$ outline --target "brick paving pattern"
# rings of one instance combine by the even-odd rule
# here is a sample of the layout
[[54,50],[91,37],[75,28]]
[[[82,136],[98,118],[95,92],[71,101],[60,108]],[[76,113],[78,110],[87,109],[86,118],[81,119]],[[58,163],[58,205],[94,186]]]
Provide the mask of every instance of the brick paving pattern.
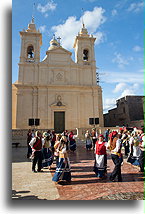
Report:
[[143,199],[143,189],[144,185],[143,180],[143,173],[138,172],[138,167],[135,167],[130,164],[126,163],[125,159],[122,168],[122,172],[123,182],[113,182],[109,181],[110,174],[114,167],[114,165],[111,159],[110,154],[108,154],[107,171],[107,180],[101,180],[95,176],[95,174],[93,171],[94,159],[94,155],[93,151],[86,151],[85,144],[81,144],[81,146],[77,147],[77,152],[69,154],[71,164],[72,180],[71,185],[56,185],[58,189],[60,198],[56,200],[94,200],[102,198],[108,197],[108,200],[138,200]]
[[[143,190],[144,186],[143,177],[143,173],[138,172],[138,167],[135,167],[130,164],[126,163],[125,159],[122,168],[122,172],[123,182],[113,182],[109,181],[109,176],[114,167],[114,165],[110,157],[110,154],[108,154],[107,171],[107,180],[101,180],[95,176],[95,174],[93,171],[94,159],[94,155],[93,151],[86,151],[84,143],[78,143],[77,149],[74,153],[70,152],[69,153],[71,168],[72,180],[71,184],[54,184],[52,181],[52,177],[56,169],[49,170],[45,168],[43,173],[35,173],[37,174],[31,172],[31,164],[26,157],[26,148],[13,148],[13,165],[12,172],[13,176],[12,185],[13,189],[12,194],[12,199],[31,199],[36,200],[40,199],[47,200],[143,200]],[[23,170],[20,169],[24,166]]]
[[144,194],[143,192],[139,192],[131,193],[133,192],[129,192],[127,193],[120,193],[112,195],[105,196],[95,199],[96,200],[143,200],[145,199]]

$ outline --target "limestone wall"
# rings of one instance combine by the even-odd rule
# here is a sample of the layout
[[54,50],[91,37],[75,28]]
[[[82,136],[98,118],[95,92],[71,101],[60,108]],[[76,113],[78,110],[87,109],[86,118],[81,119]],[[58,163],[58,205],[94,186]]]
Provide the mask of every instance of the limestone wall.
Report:
[[[12,132],[12,143],[16,143],[16,142],[20,143],[19,147],[26,147],[27,145],[27,135],[28,129],[13,129]],[[77,137],[77,139],[84,140],[85,138],[85,134],[86,130],[89,130],[91,131],[93,127],[92,128],[91,125],[89,129],[87,128],[80,128],[72,130],[68,130],[68,132],[73,131],[73,132]],[[98,134],[104,134],[105,130],[108,128],[111,130],[118,130],[118,127],[97,127],[96,129],[97,129]],[[42,132],[49,130],[47,129],[36,129]]]

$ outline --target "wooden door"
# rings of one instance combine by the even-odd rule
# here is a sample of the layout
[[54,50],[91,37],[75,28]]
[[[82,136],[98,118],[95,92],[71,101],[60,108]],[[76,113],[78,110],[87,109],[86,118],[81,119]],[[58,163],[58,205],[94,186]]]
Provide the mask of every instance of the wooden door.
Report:
[[62,133],[65,129],[65,112],[54,112],[54,129],[56,133]]

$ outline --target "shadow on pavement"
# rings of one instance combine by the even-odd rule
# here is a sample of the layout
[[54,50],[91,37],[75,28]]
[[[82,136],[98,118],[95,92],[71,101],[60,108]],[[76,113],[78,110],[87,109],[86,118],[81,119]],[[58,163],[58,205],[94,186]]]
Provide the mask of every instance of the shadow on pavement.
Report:
[[[42,200],[40,199],[36,196],[35,195],[23,196],[20,194],[24,193],[28,193],[31,191],[18,191],[12,190],[12,200]],[[42,199],[45,200],[47,199]]]
[[12,150],[12,163],[25,162],[30,162],[32,161],[28,158],[27,157],[27,147],[19,147],[17,148],[13,147]]
[[[96,174],[92,175],[94,174],[86,175],[87,174],[83,175],[72,175],[72,180],[71,185],[80,185],[92,183],[112,183],[110,180],[109,179],[110,173],[108,173],[107,179],[101,179],[97,178],[95,175]],[[117,178],[115,182],[113,182],[113,183],[117,183],[121,185],[122,184],[126,182],[134,182],[139,181],[137,182],[141,181],[140,182],[144,180],[143,175],[144,174],[136,174],[131,173],[127,174],[122,174],[123,181],[121,182],[117,182]],[[86,180],[73,180],[73,178],[86,178],[84,179],[89,178]],[[94,178],[96,177],[96,179],[94,179]],[[92,177],[93,179],[91,179]]]

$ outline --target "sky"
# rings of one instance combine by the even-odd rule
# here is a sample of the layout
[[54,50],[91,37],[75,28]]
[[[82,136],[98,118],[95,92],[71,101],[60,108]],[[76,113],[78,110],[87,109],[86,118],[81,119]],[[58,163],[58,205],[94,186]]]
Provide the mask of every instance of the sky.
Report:
[[[54,32],[51,30],[53,26],[63,25],[70,16],[76,17],[76,20],[80,20],[82,15],[81,8],[83,7],[85,11],[93,11],[95,7],[101,7],[104,11],[103,16],[107,19],[97,27],[95,32],[103,33],[104,36],[101,41],[96,44],[95,49],[97,67],[99,67],[100,77],[100,84],[103,90],[103,99],[105,103],[111,103],[111,99],[115,99],[121,96],[123,92],[122,90],[133,90],[136,85],[137,88],[134,93],[138,95],[143,95],[143,17],[143,9],[141,1],[107,0],[88,1],[86,0],[69,1],[60,0],[53,2],[57,5],[53,10],[49,10],[43,13],[36,10],[35,15],[35,20],[37,27],[46,30],[43,34],[43,45],[41,51],[41,59],[43,59],[51,38]],[[2,149],[0,167],[4,173],[1,177],[0,187],[1,191],[0,198],[0,213],[6,214],[11,213],[11,214],[31,212],[36,214],[42,212],[41,206],[31,203],[32,206],[28,205],[13,206],[6,200],[9,192],[9,178],[7,168],[4,164],[8,159],[8,167],[11,154],[8,155],[9,150],[7,146],[11,139],[11,75],[8,74],[11,69],[11,0],[2,0],[0,7],[0,24],[1,28],[0,39],[1,43],[0,62],[0,87],[1,107],[0,116],[1,120],[0,127],[3,142],[1,145]],[[18,66],[20,51],[20,40],[19,33],[23,28],[27,28],[27,24],[31,21],[32,9],[33,2],[30,0],[13,0],[12,39],[12,81],[15,82],[18,78]],[[94,212],[98,211],[102,214],[117,214],[127,213],[130,214],[143,213],[144,206],[144,202],[140,200],[133,203],[130,201],[121,204],[117,201],[112,205],[107,203],[107,206],[102,206],[102,203],[88,204],[85,206],[81,203],[77,203],[70,209],[71,205],[69,202],[64,206],[62,212],[65,214],[69,212],[71,213],[78,212],[85,214],[91,211]],[[47,206],[43,205],[43,212],[48,212],[48,207],[54,214],[60,212],[59,207]],[[47,5],[48,1],[34,1],[42,6]],[[92,19],[92,26],[96,20]],[[115,89],[116,93],[112,93]],[[11,172],[11,167],[9,171]]]
[[40,0],[13,0],[12,5],[12,82],[14,83],[18,78],[18,65],[19,61],[21,40],[20,37],[19,32],[26,28],[31,21],[32,15],[34,16],[36,27],[42,34],[41,61],[45,57],[50,41],[54,34],[61,37],[61,43],[62,47],[72,52],[72,58],[74,61],[74,52],[73,45],[75,37],[81,29],[81,24],[83,19],[89,34],[93,34],[96,38],[95,47],[95,51],[96,65],[98,68],[97,72],[99,73],[100,85],[102,87],[103,103],[103,112],[106,113],[110,109],[116,107],[116,100],[127,95],[139,95],[143,96],[143,36],[144,4],[143,0]]

